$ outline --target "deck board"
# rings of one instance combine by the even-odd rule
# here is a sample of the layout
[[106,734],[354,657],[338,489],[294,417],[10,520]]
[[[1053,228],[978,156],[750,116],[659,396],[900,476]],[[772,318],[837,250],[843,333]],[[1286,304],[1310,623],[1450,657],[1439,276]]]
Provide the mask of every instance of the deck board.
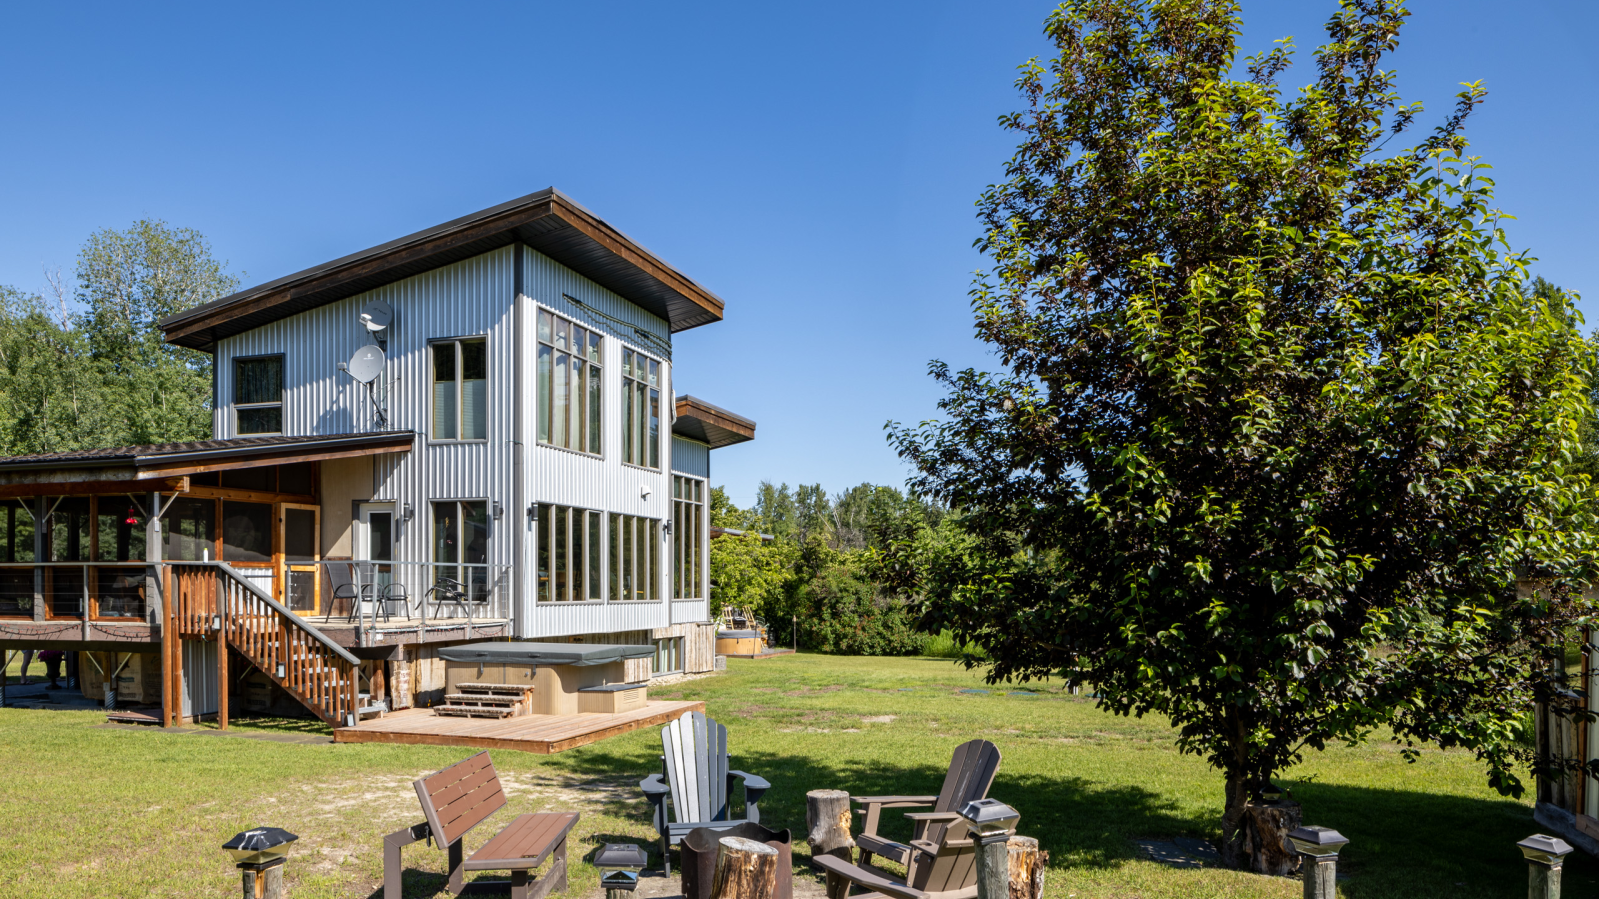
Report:
[[448,745],[487,749],[513,749],[540,754],[550,754],[585,745],[637,729],[665,723],[691,711],[704,711],[704,703],[688,701],[648,701],[644,708],[620,713],[594,713],[567,715],[527,715],[501,719],[458,718],[434,715],[430,709],[409,709],[387,714],[383,718],[364,721],[355,726],[334,729],[334,743],[384,743],[422,745]]

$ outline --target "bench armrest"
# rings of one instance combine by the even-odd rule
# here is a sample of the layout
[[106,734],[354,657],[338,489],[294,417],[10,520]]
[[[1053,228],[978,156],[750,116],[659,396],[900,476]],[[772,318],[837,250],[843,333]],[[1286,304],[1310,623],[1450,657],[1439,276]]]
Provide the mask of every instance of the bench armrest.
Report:
[[653,774],[640,782],[639,787],[645,794],[647,799],[653,803],[663,800],[670,792],[670,788],[661,774]]
[[850,796],[851,801],[864,806],[872,805],[891,808],[900,807],[926,806],[936,804],[938,797],[933,795],[888,795],[886,796]]
[[729,770],[728,774],[730,778],[737,778],[744,782],[746,789],[757,789],[763,791],[770,789],[770,783],[764,778],[738,770]]

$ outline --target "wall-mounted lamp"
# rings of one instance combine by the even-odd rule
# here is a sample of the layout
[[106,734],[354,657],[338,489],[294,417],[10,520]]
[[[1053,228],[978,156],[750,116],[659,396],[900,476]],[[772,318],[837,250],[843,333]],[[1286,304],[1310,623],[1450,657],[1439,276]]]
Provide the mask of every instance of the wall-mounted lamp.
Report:
[[666,535],[672,535],[672,522],[669,520],[663,523],[663,530]]
[[648,485],[641,485],[641,497],[646,500],[648,499],[651,493],[651,487]]
[[413,504],[409,501],[404,503],[401,518],[402,522],[410,522],[414,516]]
[[535,525],[539,520],[538,504],[536,503],[530,503],[527,510],[527,516],[530,523]]
[[493,519],[497,521],[501,520],[503,516],[503,507],[500,501],[496,500],[493,503]]

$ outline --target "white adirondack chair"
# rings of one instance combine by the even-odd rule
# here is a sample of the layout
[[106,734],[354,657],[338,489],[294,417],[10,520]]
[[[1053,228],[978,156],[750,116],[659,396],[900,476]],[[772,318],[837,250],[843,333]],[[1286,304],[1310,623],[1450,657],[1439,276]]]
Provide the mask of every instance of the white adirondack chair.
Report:
[[[652,805],[654,825],[660,835],[663,861],[667,875],[671,873],[670,850],[689,832],[698,828],[727,829],[745,822],[759,823],[758,801],[771,786],[766,779],[741,771],[730,769],[726,728],[699,712],[689,712],[662,728],[663,773],[651,775],[639,784]],[[733,785],[735,779],[744,783],[744,815],[738,819],[731,816]]]

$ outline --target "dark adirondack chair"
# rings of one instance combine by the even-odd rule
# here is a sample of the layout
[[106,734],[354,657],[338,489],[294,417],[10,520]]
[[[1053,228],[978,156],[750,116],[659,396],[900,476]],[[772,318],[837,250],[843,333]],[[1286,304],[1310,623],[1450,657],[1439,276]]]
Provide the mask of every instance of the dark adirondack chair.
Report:
[[[670,849],[690,831],[701,828],[725,830],[746,822],[759,823],[758,801],[771,785],[763,778],[730,768],[726,728],[699,712],[690,712],[662,727],[663,773],[652,775],[639,784],[652,806],[654,825],[660,836],[665,873],[671,874]],[[734,780],[742,781],[744,786],[744,816],[732,818],[732,796]]]
[[[828,874],[828,899],[974,899],[977,895],[975,854],[976,848],[968,833],[968,823],[951,813],[954,819],[941,824],[938,836],[932,840],[914,839],[905,854],[906,873],[903,878],[864,863],[854,864],[833,856],[818,853],[812,861]],[[867,891],[850,898],[851,887],[857,887]]]
[[[969,801],[985,798],[999,767],[1001,754],[993,742],[979,739],[962,744],[956,748],[940,793],[936,796],[851,796],[864,815],[863,833],[855,839],[861,851],[860,864],[867,865],[874,854],[907,866],[931,848],[941,846],[946,830],[958,823],[963,833],[965,828],[956,812]],[[885,839],[877,834],[881,811],[886,808],[909,808],[932,806],[932,811],[905,814],[914,824],[913,835],[909,845]]]

